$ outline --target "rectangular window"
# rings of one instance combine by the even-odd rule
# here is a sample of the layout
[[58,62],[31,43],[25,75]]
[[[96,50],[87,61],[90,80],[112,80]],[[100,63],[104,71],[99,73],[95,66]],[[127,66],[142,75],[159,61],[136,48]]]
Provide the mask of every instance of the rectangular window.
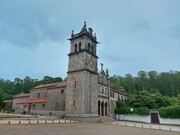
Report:
[[74,88],[76,88],[76,82],[75,80]]
[[35,104],[33,104],[33,107],[35,107]]
[[112,97],[112,92],[110,92],[110,97]]
[[37,98],[40,98],[40,93],[38,93]]
[[61,93],[64,93],[64,89],[61,89]]

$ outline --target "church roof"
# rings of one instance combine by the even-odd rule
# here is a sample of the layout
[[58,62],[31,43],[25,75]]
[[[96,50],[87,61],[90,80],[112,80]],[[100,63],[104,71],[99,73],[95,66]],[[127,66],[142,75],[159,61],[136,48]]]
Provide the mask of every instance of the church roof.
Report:
[[21,101],[23,102],[19,102],[16,104],[20,104],[33,103],[43,103],[47,102],[47,98],[28,98],[28,99]]
[[49,89],[60,88],[68,86],[67,85],[67,81],[62,81],[64,82],[59,82],[46,84],[42,84],[33,88],[32,90],[41,89]]
[[80,32],[81,33],[87,32],[86,22],[84,22],[84,25]]
[[5,100],[2,102],[7,103],[12,103],[14,101],[12,100]]
[[27,97],[31,96],[30,95],[29,93],[21,93],[19,94],[14,96],[14,98]]
[[85,35],[95,42],[96,43],[100,43],[96,40],[96,36],[95,33],[93,37],[93,33],[91,32],[93,32],[92,28],[88,28],[90,29],[88,30],[87,31],[86,22],[85,20],[84,25],[79,33],[76,34],[72,33],[71,38],[68,40],[73,40],[77,38],[81,37]]
[[125,93],[120,91],[118,91],[114,89],[110,88],[110,91],[123,95],[128,97],[129,96]]

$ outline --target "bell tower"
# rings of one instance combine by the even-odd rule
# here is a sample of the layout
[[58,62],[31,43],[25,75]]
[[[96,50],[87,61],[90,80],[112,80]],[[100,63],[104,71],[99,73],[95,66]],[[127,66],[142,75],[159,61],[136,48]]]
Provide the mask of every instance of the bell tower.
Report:
[[66,117],[83,118],[87,118],[98,117],[98,91],[97,89],[98,87],[97,82],[98,84],[97,77],[98,73],[97,68],[97,60],[98,58],[96,52],[96,48],[98,43],[96,38],[96,34],[93,34],[93,31],[91,27],[87,29],[86,24],[84,21],[84,25],[80,32],[76,34],[75,35],[73,30],[72,32],[70,40],[70,53],[67,55],[69,56],[68,71],[67,87],[66,94]]

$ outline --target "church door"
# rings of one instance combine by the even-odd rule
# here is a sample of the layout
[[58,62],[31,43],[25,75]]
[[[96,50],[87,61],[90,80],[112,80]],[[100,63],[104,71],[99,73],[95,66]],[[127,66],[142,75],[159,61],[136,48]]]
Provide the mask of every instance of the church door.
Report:
[[104,100],[101,104],[101,116],[104,116]]
[[31,113],[31,105],[28,105],[28,113]]
[[98,101],[98,114],[100,117],[100,109],[101,105],[100,101]]

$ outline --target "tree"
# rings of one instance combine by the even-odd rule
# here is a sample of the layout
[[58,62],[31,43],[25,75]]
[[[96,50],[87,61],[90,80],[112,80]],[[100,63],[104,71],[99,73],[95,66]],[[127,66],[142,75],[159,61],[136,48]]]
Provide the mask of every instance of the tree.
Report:
[[145,90],[146,88],[147,79],[147,75],[145,71],[139,71],[138,74],[138,78],[139,76],[138,81],[139,79],[138,85],[139,83],[139,89]]
[[126,74],[124,78],[124,87],[126,91],[127,92],[132,93],[136,93],[134,92],[135,88],[135,81],[132,75],[130,74]]
[[4,106],[2,97],[2,93],[0,91],[0,111]]
[[128,105],[134,107],[146,107],[150,109],[156,109],[161,107],[165,107],[171,105],[172,103],[170,99],[170,98],[163,96],[158,92],[156,93],[152,93],[148,91],[143,91],[139,93],[140,94],[134,95],[135,96],[129,98],[128,101]]
[[40,84],[40,82],[36,79],[32,79],[28,76],[26,76],[23,81],[23,92],[25,93],[29,93],[30,90],[34,87]]
[[13,95],[18,94],[22,92],[23,92],[23,88],[24,88],[23,84],[23,80],[19,78],[15,78],[14,83],[12,94],[15,94]]

